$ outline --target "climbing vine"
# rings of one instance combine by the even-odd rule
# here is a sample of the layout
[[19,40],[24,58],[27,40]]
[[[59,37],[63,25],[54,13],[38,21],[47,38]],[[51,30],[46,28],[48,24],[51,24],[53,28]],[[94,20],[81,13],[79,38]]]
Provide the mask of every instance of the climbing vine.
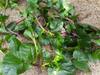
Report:
[[[75,75],[76,70],[86,71],[84,72],[90,71],[89,66],[88,68],[88,63],[91,58],[94,59],[100,59],[100,30],[96,28],[86,24],[81,24],[78,19],[78,15],[75,14],[75,11],[73,6],[69,4],[70,3],[66,0],[27,0],[26,3],[27,5],[24,11],[20,11],[20,14],[22,18],[22,20],[14,22],[7,24],[6,21],[9,17],[8,15],[0,14],[0,48],[1,52],[5,55],[3,59],[4,60],[0,62],[0,70],[1,74],[0,75],[17,75],[22,73],[29,69],[29,68],[33,66],[37,66],[42,69],[46,69],[48,73],[48,75]],[[0,7],[3,8],[12,8],[12,6],[14,6],[13,8],[16,8],[19,2],[16,0],[6,0],[7,3],[3,2],[5,0],[0,0]],[[23,37],[24,41],[22,39]],[[7,44],[6,45],[6,46],[3,45]]]

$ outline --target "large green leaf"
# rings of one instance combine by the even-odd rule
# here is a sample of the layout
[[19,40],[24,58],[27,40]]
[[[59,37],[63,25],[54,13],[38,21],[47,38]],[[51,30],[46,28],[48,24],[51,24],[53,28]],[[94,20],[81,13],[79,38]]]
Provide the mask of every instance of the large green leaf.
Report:
[[[11,51],[5,55],[3,62],[4,66],[6,65],[12,66],[15,67],[18,73],[22,73],[24,71],[29,68],[29,67],[33,61],[33,57],[34,53],[33,55],[33,48],[31,52],[31,49],[33,47],[26,44],[24,45],[22,45],[18,51],[12,51],[14,52]],[[6,67],[2,67],[4,68]],[[13,69],[12,67],[11,69]]]
[[[17,74],[17,72],[20,72],[20,73],[27,69],[22,67],[24,67],[24,62],[20,60],[20,59],[13,55],[12,53],[7,53],[4,58],[3,63],[4,66],[2,68],[3,69],[4,75],[6,75],[6,74],[9,75],[9,73],[13,73],[14,72],[14,75],[16,75]],[[28,64],[26,64],[26,67]],[[13,74],[10,74],[13,75]],[[6,72],[6,71],[8,71]],[[6,70],[7,69],[7,70]],[[7,73],[8,73],[8,74]]]
[[9,31],[14,31],[15,28],[17,24],[15,23],[17,22],[13,22],[9,23],[6,27],[6,29]]
[[21,25],[16,25],[16,26],[14,30],[15,31],[22,31],[26,29],[26,26],[23,24],[19,24]]
[[75,50],[73,53],[73,59],[74,57],[73,64],[77,69],[84,71],[89,71],[88,61],[88,57],[86,57],[86,55],[81,51]]
[[[34,46],[31,44],[25,43],[21,43],[19,40],[12,36],[9,40],[10,50],[5,56],[3,61],[4,67],[6,65],[11,66],[15,67],[17,72],[20,73],[21,73],[27,69],[31,64],[32,62],[33,64],[34,58]],[[10,68],[12,72],[13,68],[11,67],[12,68]]]
[[10,52],[6,54],[3,61],[4,64],[11,64],[16,66],[17,65],[22,63],[22,61]]
[[25,30],[24,35],[25,36],[32,39],[33,37],[32,32],[29,30]]
[[0,8],[5,6],[5,1],[4,0],[0,0]]
[[9,44],[10,49],[12,54],[14,54],[14,56],[15,56],[21,60],[25,62],[30,62],[31,61],[32,63],[34,56],[34,46],[31,45],[33,44],[29,44],[25,43],[24,44],[19,41],[19,40],[14,37],[11,37],[9,41],[10,41]]
[[85,30],[81,28],[77,28],[77,34],[79,38],[78,41],[80,48],[81,48],[85,49],[90,47],[91,39],[89,35],[87,34]]
[[19,50],[19,45],[20,47],[21,43],[15,36],[11,36],[13,37],[10,37],[8,41],[9,41],[9,46],[10,50],[15,51]]
[[60,31],[63,27],[63,22],[59,20],[54,20],[50,22],[50,29],[54,31]]
[[63,6],[67,12],[70,10],[69,3],[69,1],[67,0],[62,0]]
[[69,33],[77,28],[75,26],[74,24],[70,24],[66,26],[66,28]]
[[33,46],[30,44],[21,44],[18,51],[15,51],[14,54],[15,56],[26,63],[32,63],[32,62],[34,58],[34,46]]
[[74,66],[78,69],[84,71],[90,71],[89,67],[87,62],[78,60],[74,60],[73,63]]
[[3,68],[3,74],[1,75],[17,75],[17,72],[16,67],[9,65],[4,65]]
[[73,75],[75,71],[75,67],[74,67],[72,62],[70,61],[66,62],[61,64],[61,69],[66,71],[70,73],[68,74],[71,75],[69,74]]
[[88,58],[84,52],[77,50],[76,49],[73,53],[73,58],[80,61],[88,61]]

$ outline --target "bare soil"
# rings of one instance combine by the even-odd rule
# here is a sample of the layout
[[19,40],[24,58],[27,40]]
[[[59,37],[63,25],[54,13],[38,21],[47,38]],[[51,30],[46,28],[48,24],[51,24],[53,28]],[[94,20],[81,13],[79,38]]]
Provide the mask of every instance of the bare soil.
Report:
[[78,13],[79,15],[79,19],[81,23],[85,23],[89,24],[98,28],[100,28],[100,0],[69,0],[75,7],[77,15]]

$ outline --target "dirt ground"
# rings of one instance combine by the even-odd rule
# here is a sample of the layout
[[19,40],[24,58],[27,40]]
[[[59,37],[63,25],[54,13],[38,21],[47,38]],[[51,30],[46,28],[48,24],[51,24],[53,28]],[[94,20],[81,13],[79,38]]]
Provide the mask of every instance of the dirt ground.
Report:
[[[81,15],[79,15],[79,19],[81,23],[85,23],[89,24],[98,28],[100,28],[100,0],[68,0],[75,6],[76,12],[76,13]],[[77,75],[100,75],[100,61],[95,61],[97,62],[89,62],[90,70],[91,68],[91,73],[86,73],[78,71],[76,74]],[[8,10],[4,11],[1,12],[0,10],[0,13],[3,13],[5,12],[5,14],[9,15],[9,20],[6,22],[11,22],[13,19],[13,21],[17,21],[17,20],[21,19],[19,15],[18,16],[19,12],[15,10],[7,9]],[[20,75],[47,75],[47,73],[48,72],[44,71],[40,73],[38,73],[38,68],[36,67],[34,67],[24,73]],[[2,60],[2,59],[4,55],[3,56],[1,52],[0,55],[0,60]],[[20,7],[22,8],[25,6]]]
[[100,28],[100,0],[69,0],[75,7],[77,15],[78,13],[79,15],[79,19],[81,23],[85,23],[89,24],[98,28]]

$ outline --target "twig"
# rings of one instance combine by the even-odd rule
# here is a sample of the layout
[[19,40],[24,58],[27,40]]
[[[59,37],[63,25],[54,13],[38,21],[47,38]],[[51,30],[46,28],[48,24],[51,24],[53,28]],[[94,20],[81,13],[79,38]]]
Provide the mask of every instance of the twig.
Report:
[[21,36],[19,34],[8,29],[8,33],[13,34],[19,36]]
[[45,32],[51,35],[55,35],[53,33],[43,28],[43,27],[39,21],[38,20],[36,16],[35,17],[37,22],[41,29]]
[[73,24],[74,24],[74,21],[67,17],[66,20],[67,20]]
[[27,18],[24,18],[18,21],[16,21],[16,23],[17,25],[26,19]]

